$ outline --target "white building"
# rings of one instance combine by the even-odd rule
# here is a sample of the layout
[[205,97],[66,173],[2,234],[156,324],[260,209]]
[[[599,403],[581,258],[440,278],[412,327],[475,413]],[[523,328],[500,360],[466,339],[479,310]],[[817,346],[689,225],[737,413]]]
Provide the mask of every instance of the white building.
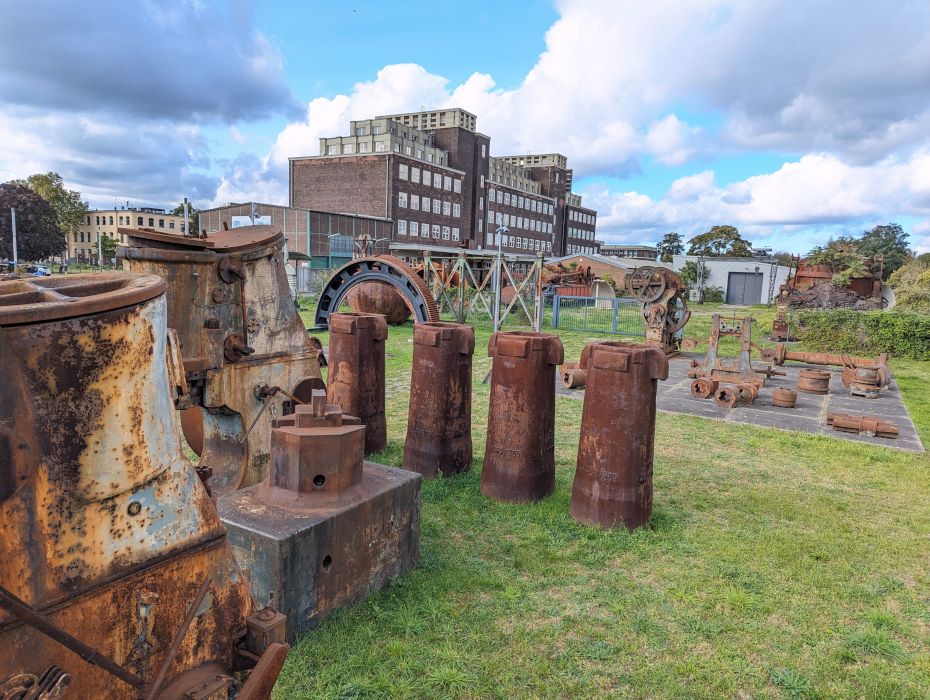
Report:
[[790,271],[790,267],[779,265],[776,258],[766,257],[739,258],[729,257],[703,257],[692,255],[674,255],[672,265],[673,270],[680,272],[687,262],[702,263],[704,267],[703,287],[718,287],[723,289],[725,303],[739,305],[766,304],[773,302],[778,295],[780,286],[787,281]]

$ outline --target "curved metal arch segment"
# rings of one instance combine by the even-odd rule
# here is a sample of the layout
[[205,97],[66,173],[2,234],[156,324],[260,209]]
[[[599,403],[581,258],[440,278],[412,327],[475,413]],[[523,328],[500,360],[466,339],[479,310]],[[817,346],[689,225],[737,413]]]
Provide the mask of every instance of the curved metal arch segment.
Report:
[[336,271],[322,290],[316,311],[315,322],[318,327],[327,327],[330,314],[337,312],[349,291],[354,287],[367,282],[381,282],[389,284],[397,290],[418,323],[434,321],[431,314],[430,303],[419,286],[413,281],[407,271],[387,260],[375,258],[360,258],[352,261]]

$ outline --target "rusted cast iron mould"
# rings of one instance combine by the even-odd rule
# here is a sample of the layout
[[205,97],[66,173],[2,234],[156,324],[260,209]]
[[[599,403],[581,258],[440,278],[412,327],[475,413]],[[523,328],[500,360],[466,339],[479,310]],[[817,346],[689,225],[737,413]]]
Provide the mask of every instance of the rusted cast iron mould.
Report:
[[715,403],[719,406],[725,408],[735,408],[741,401],[741,396],[739,387],[734,384],[720,384],[714,396]]
[[252,594],[261,606],[274,606],[286,614],[288,621],[287,639],[316,626],[328,612],[363,598],[385,586],[394,577],[415,567],[418,556],[421,475],[364,461],[365,428],[356,417],[344,415],[340,407],[327,401],[325,391],[314,389],[310,403],[297,405],[295,413],[277,420],[272,433],[272,464],[268,478],[261,484],[219,497],[218,506],[238,560],[249,569]]
[[662,348],[619,342],[595,342],[587,345],[582,352],[580,366],[588,372],[590,380],[585,393],[576,471],[571,498],[571,514],[577,520],[610,528],[624,526],[631,530],[646,524],[651,516],[653,499],[653,460],[656,408],[657,381],[668,379],[668,361]]
[[585,387],[587,379],[586,371],[578,367],[565,370],[561,375],[563,387],[571,389],[582,388]]
[[817,394],[823,395],[829,393],[830,373],[826,371],[805,369],[800,369],[797,384],[797,390],[804,393]]
[[691,387],[691,395],[695,398],[704,399],[713,397],[716,393],[720,382],[704,377],[693,380]]
[[791,389],[783,388],[777,388],[773,390],[772,401],[773,405],[778,407],[791,408],[796,407],[797,397],[797,393]]
[[884,371],[886,367],[844,367],[842,374],[842,382],[847,388],[850,395],[868,398],[878,398],[882,389],[889,380],[889,374]]
[[411,312],[400,293],[390,284],[382,282],[369,282],[350,289],[347,295],[346,299],[353,311],[361,313],[373,313],[385,316],[386,322],[392,325],[402,324],[410,318]]
[[407,433],[404,448],[403,467],[429,478],[441,473],[447,477],[471,468],[472,458],[471,410],[472,364],[475,343],[474,328],[464,324],[440,322],[434,323],[414,324],[413,356]]
[[860,416],[844,414],[828,414],[827,421],[836,431],[855,433],[863,436],[896,439],[900,433],[897,425],[874,416]]
[[[0,688],[20,687],[20,697],[51,697],[66,686],[75,698],[180,698],[208,675],[216,686],[234,693],[241,684],[233,673],[267,650],[252,648],[246,656],[238,646],[252,607],[247,584],[231,556],[223,526],[199,478],[181,452],[173,396],[185,376],[168,329],[164,280],[154,275],[103,273],[0,282],[0,486]],[[281,666],[263,664],[273,682]]]
[[[126,270],[160,275],[167,281],[168,325],[177,331],[188,393],[177,395],[176,406],[183,411],[182,426],[188,443],[200,457],[201,472],[210,474],[207,484],[214,495],[260,482],[268,472],[271,421],[291,410],[292,396],[300,383],[321,378],[317,353],[292,302],[283,260],[284,237],[275,226],[251,226],[213,233],[206,238],[186,237],[147,230],[119,229],[127,238],[127,246],[116,249]],[[277,392],[260,392],[261,387],[279,387]]]
[[[706,377],[720,382],[741,383],[752,383],[760,387],[765,386],[765,380],[773,376],[784,376],[785,372],[767,366],[760,370],[754,367],[751,360],[751,354],[754,349],[761,352],[763,359],[767,357],[766,352],[752,341],[752,329],[753,321],[752,317],[734,318],[724,318],[715,313],[712,318],[712,327],[708,351],[703,361],[693,360],[687,376],[694,378]],[[721,354],[719,345],[721,339],[727,337],[736,337],[739,341],[739,351],[735,357],[726,357]]]
[[481,480],[481,492],[488,497],[507,502],[528,502],[538,500],[552,493],[554,486],[555,367],[563,362],[564,348],[557,335],[531,332],[496,332],[489,340],[488,353],[492,360],[492,367],[486,447]]
[[661,348],[668,355],[676,354],[681,343],[681,333],[691,314],[687,307],[686,286],[678,274],[667,268],[652,266],[644,266],[636,269],[626,278],[626,285],[631,294],[641,302],[643,319],[645,324],[645,344]]
[[350,313],[333,313],[329,318],[329,349],[328,402],[341,406],[348,414],[358,417],[366,427],[365,436],[365,456],[383,450],[387,445],[387,431],[385,413],[385,344],[388,334],[387,325],[383,316],[376,314]]

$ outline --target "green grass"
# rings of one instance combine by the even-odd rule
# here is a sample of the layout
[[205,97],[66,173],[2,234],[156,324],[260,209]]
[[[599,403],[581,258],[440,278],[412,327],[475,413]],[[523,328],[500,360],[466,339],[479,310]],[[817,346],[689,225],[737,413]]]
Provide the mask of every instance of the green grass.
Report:
[[[930,473],[926,456],[818,436],[720,423],[689,416],[659,414],[656,427],[655,504],[651,525],[634,533],[601,530],[575,523],[568,514],[582,402],[558,397],[556,423],[557,486],[554,496],[534,505],[505,505],[483,498],[478,491],[489,388],[480,383],[491,365],[485,353],[490,328],[477,327],[473,413],[475,460],[472,471],[450,479],[424,482],[420,563],[417,569],[354,608],[335,613],[295,645],[277,685],[277,698],[417,698],[760,697],[764,698],[925,697],[930,686],[930,556]],[[389,447],[374,460],[399,467],[406,427],[412,332],[410,325],[390,328],[387,368]],[[896,375],[925,442],[930,434],[930,363],[895,363]],[[589,335],[564,332],[566,357],[576,358]],[[706,337],[710,316],[695,315],[686,334]],[[750,310],[759,319],[768,310]]]

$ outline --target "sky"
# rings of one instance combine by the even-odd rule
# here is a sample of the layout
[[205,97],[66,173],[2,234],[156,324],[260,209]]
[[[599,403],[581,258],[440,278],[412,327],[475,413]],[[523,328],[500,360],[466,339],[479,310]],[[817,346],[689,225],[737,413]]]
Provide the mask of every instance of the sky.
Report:
[[123,204],[172,207],[185,196],[201,208],[237,201],[287,203],[287,158],[319,154],[318,138],[346,134],[350,120],[403,111],[458,106],[478,115],[478,130],[491,136],[491,155],[555,151],[567,156],[585,205],[598,209],[598,238],[608,243],[654,243],[671,230],[690,238],[717,224],[734,224],[755,246],[802,253],[834,236],[856,234],[877,224],[901,222],[919,252],[930,252],[930,4],[924,0],[784,2],[772,0],[551,0],[377,3],[373,2],[155,0],[0,0],[0,182],[53,169],[96,208]]

